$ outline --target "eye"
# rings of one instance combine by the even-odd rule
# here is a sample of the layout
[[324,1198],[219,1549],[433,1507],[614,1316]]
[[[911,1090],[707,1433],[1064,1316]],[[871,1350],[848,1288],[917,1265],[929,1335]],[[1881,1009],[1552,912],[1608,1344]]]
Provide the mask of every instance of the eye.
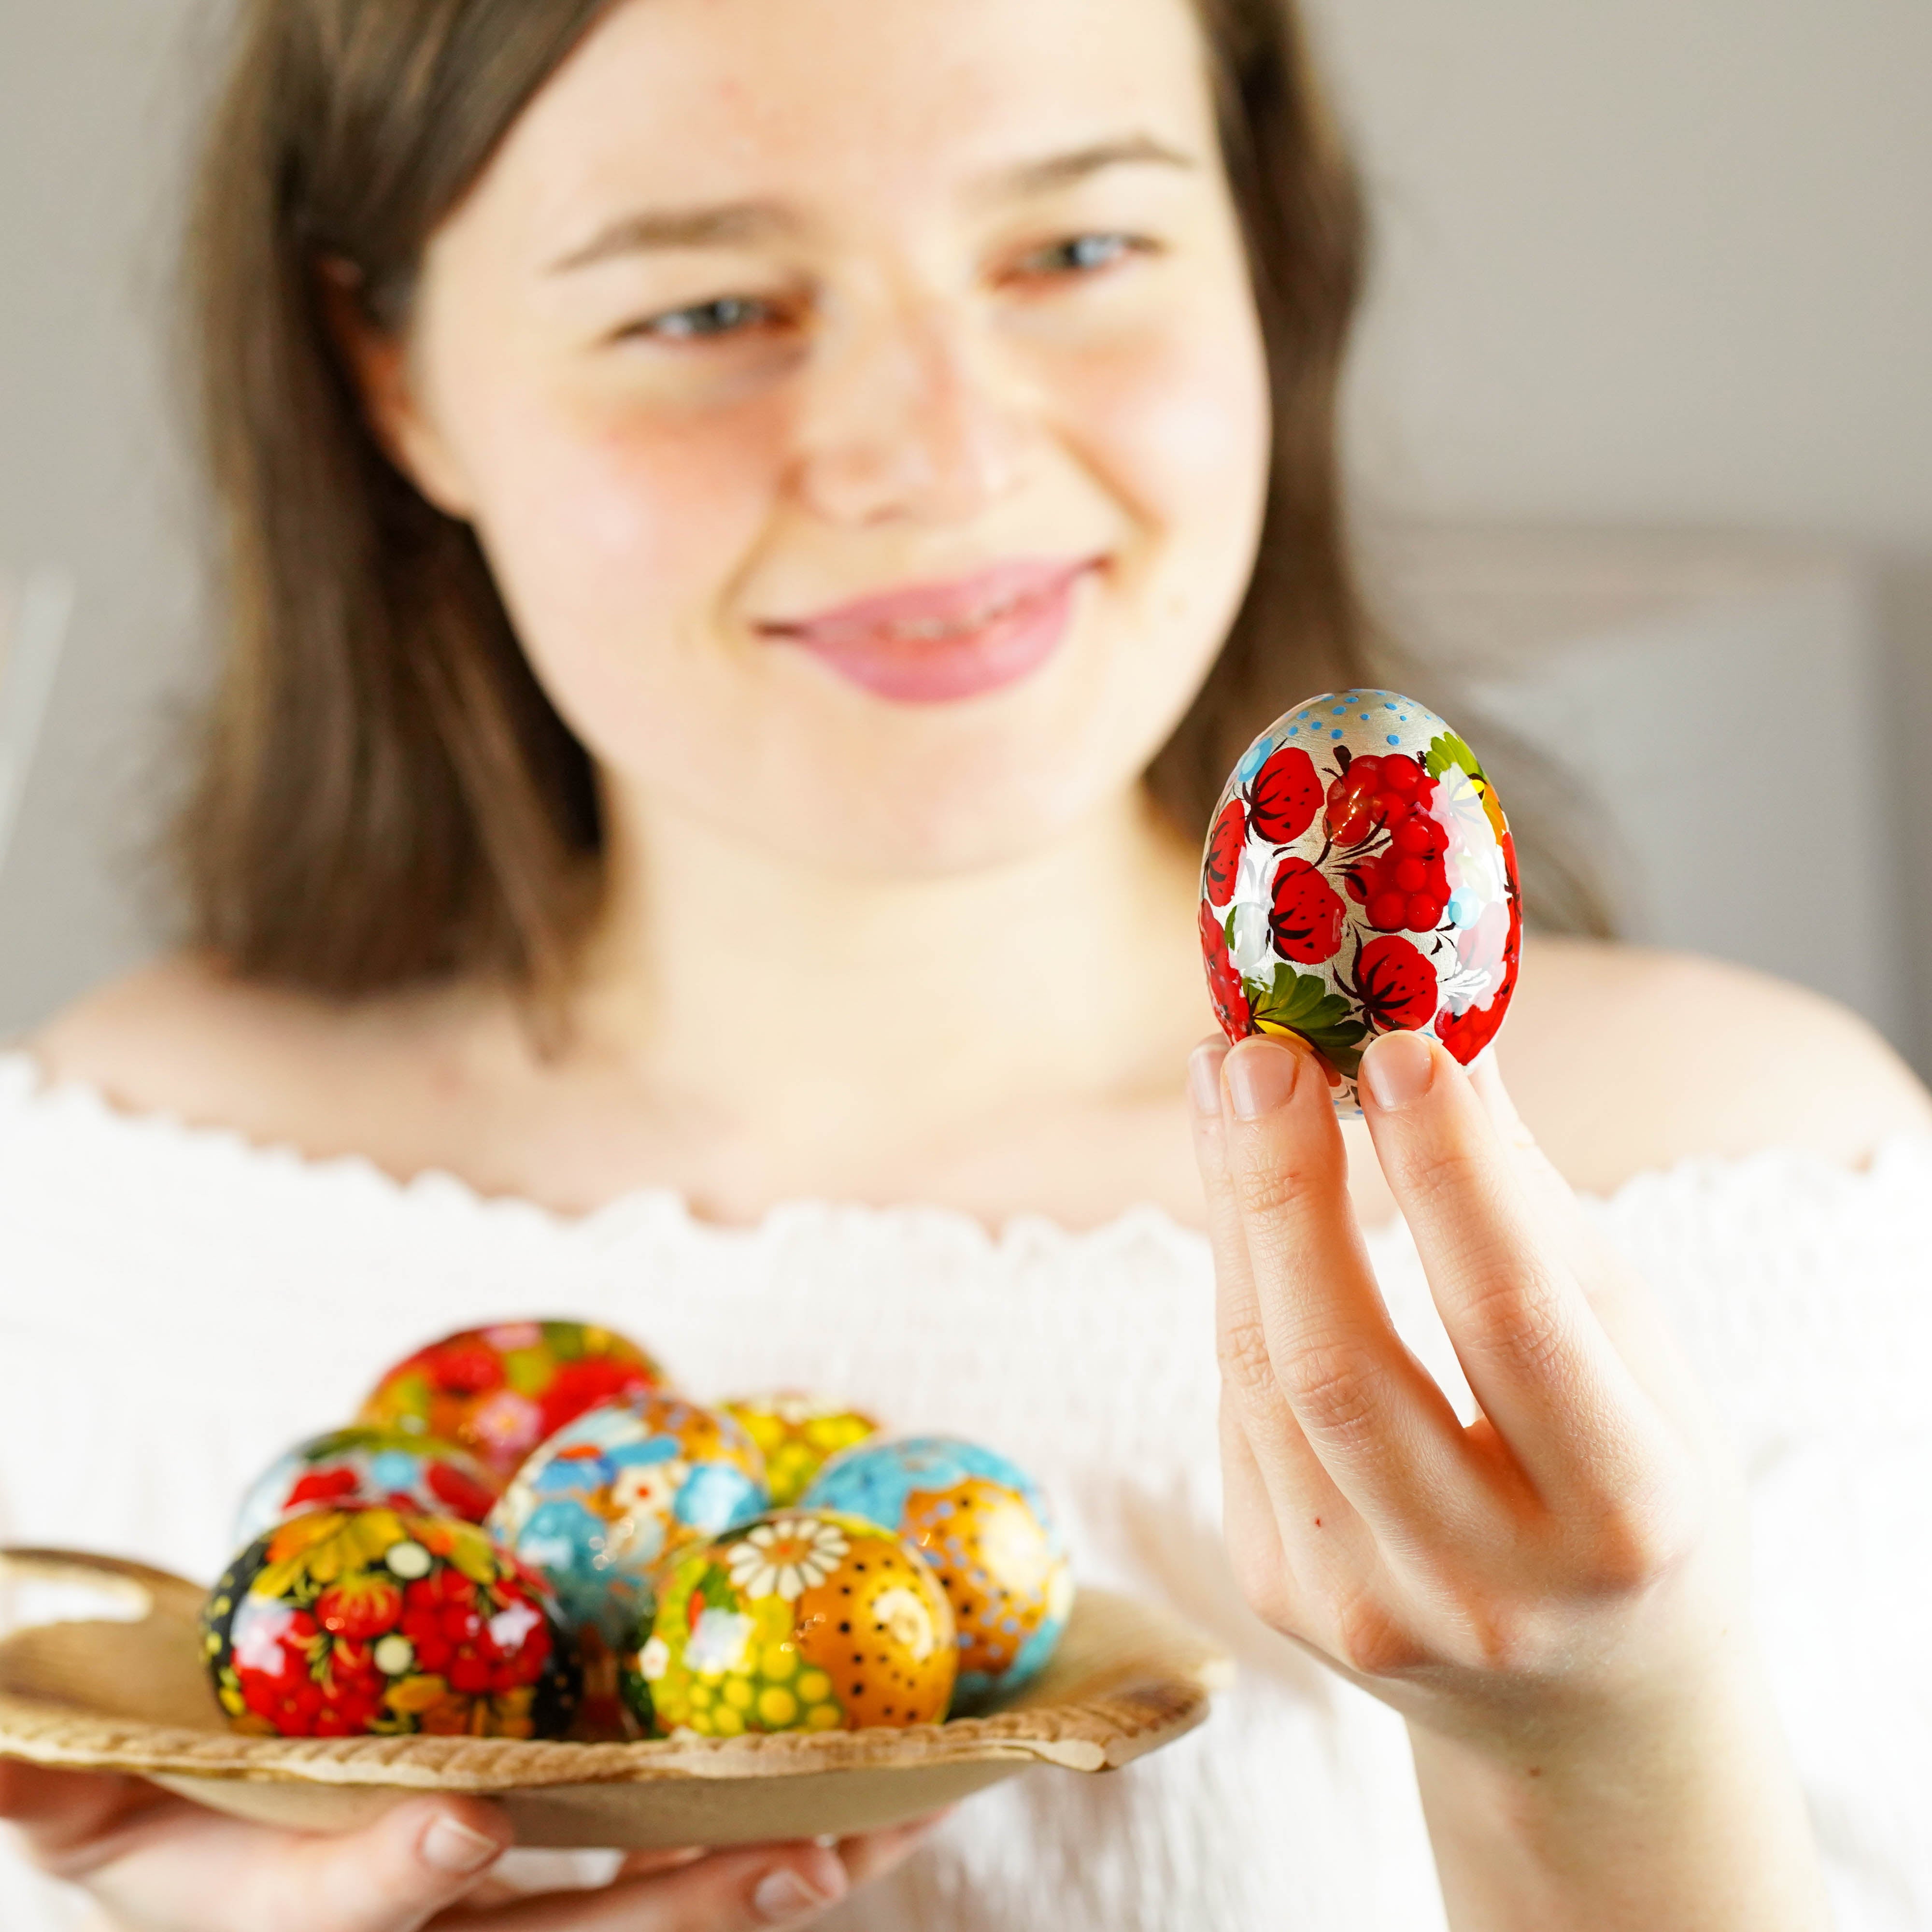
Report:
[[1034,252],[1018,265],[1022,274],[1041,277],[1076,276],[1090,274],[1114,267],[1132,255],[1151,252],[1153,244],[1141,238],[1124,232],[1098,232],[1075,236]]
[[625,337],[640,337],[675,341],[697,340],[744,334],[770,325],[780,319],[776,305],[756,298],[732,296],[721,298],[666,312],[630,326],[620,333]]

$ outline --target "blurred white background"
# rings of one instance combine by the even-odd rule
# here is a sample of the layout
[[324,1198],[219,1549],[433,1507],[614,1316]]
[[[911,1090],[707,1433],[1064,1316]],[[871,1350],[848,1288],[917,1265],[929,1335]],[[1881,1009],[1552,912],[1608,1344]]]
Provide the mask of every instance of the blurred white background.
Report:
[[[1358,138],[1378,218],[1376,291],[1352,386],[1352,453],[1388,608],[1414,636],[1474,676],[1491,706],[1562,754],[1604,796],[1628,856],[1624,874],[1632,930],[1789,974],[1850,1000],[1932,1069],[1932,7],[1917,0],[1630,0],[1572,8],[1535,0],[1312,0],[1345,118]],[[76,591],[68,645],[0,878],[0,1034],[26,1023],[152,943],[137,859],[199,662],[193,500],[171,420],[165,322],[183,152],[218,39],[218,0],[0,0],[0,574],[64,573]]]

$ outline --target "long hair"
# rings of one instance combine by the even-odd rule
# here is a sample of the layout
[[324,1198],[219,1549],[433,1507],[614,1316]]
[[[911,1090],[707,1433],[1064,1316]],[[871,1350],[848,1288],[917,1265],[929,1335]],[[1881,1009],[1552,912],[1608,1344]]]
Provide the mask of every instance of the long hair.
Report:
[[[609,0],[244,0],[232,63],[202,158],[185,260],[202,452],[214,496],[226,646],[172,847],[193,941],[240,975],[349,998],[447,974],[484,974],[528,985],[556,979],[598,898],[602,833],[591,761],[533,677],[472,531],[434,508],[390,462],[374,437],[326,313],[322,264],[346,263],[370,322],[404,326],[423,250],[530,101],[605,11]],[[1260,726],[1312,692],[1372,681],[1380,659],[1352,575],[1337,450],[1337,388],[1364,274],[1365,223],[1354,172],[1321,97],[1289,0],[1198,0],[1222,140],[1266,346],[1275,435],[1259,561],[1243,608],[1194,704],[1146,775],[1152,795],[1178,828],[1198,836],[1227,771]],[[1550,924],[1596,926],[1577,873],[1538,842],[1533,820],[1522,826],[1526,884]]]

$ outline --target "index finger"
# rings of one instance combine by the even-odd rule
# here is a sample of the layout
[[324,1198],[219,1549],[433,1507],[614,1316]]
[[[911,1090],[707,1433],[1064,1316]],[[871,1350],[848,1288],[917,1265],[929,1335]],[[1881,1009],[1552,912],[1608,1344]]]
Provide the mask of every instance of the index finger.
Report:
[[1436,1303],[1474,1397],[1531,1484],[1549,1502],[1586,1483],[1616,1494],[1644,1461],[1650,1404],[1592,1312],[1564,1243],[1533,1208],[1490,1116],[1462,1069],[1439,1044],[1418,1034],[1396,1032],[1378,1038],[1364,1055],[1360,1086],[1364,1112],[1386,1178],[1414,1237]]
[[1444,1520],[1487,1519],[1459,1423],[1447,1398],[1396,1330],[1373,1275],[1346,1191],[1346,1159],[1328,1089],[1312,1052],[1252,1038],[1233,1048],[1223,1066],[1226,1154],[1252,1292],[1273,1368],[1296,1420],[1335,1485],[1380,1535],[1395,1534],[1405,1547],[1436,1539]]

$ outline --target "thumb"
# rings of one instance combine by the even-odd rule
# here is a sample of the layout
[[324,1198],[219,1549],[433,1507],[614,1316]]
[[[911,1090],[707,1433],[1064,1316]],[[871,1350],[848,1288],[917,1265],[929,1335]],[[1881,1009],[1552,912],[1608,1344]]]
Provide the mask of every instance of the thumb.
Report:
[[345,1836],[300,1840],[274,1851],[256,1876],[261,1882],[256,1916],[243,1916],[241,1922],[286,1928],[286,1932],[412,1932],[471,1892],[513,1841],[514,1831],[500,1809],[476,1800],[440,1798],[404,1803],[362,1830]]

